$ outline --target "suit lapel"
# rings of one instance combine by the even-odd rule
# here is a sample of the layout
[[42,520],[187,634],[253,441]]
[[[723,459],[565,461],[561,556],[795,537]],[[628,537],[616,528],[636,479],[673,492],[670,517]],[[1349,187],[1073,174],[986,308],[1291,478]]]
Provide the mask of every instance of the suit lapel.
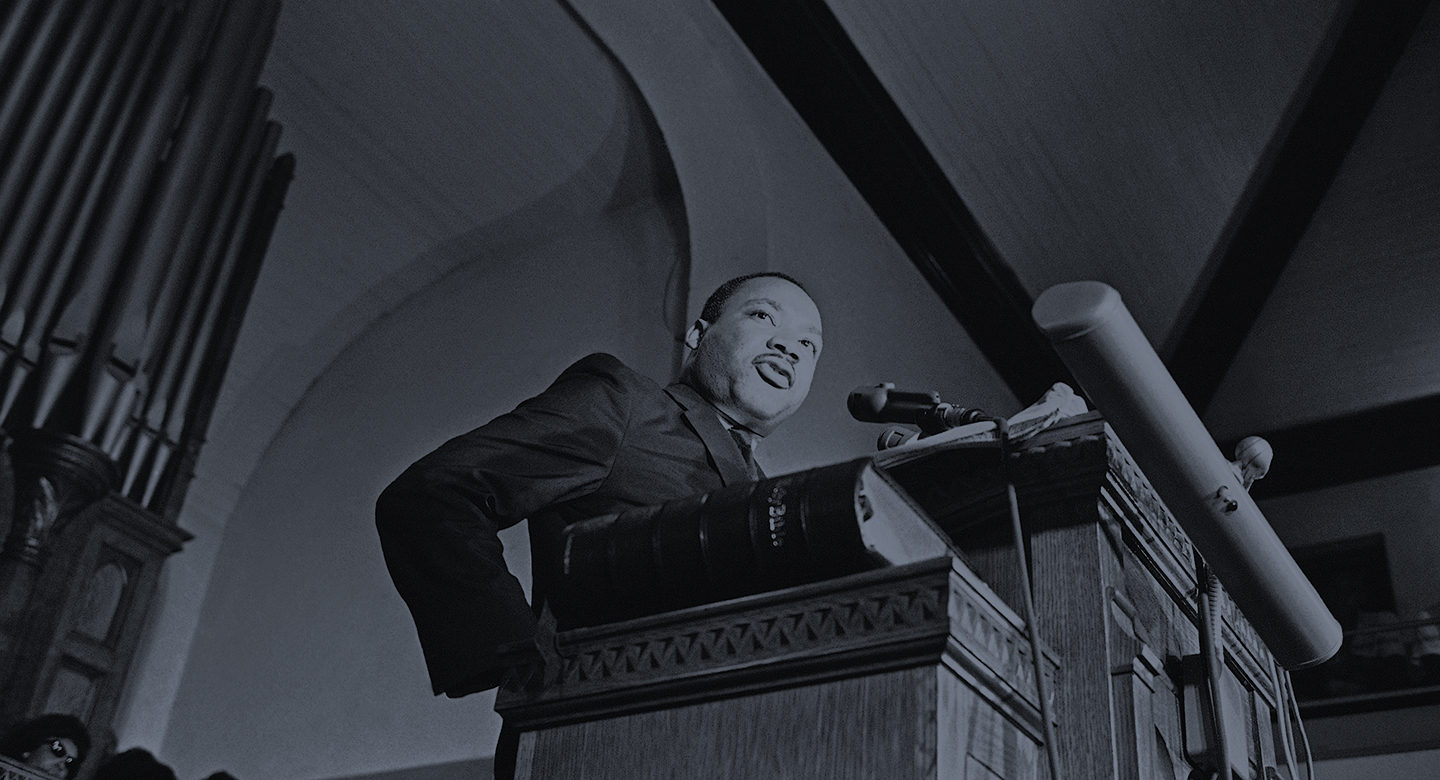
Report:
[[724,486],[748,481],[748,473],[738,445],[722,424],[715,409],[688,385],[676,383],[664,389],[684,411],[685,419],[700,438],[717,469]]

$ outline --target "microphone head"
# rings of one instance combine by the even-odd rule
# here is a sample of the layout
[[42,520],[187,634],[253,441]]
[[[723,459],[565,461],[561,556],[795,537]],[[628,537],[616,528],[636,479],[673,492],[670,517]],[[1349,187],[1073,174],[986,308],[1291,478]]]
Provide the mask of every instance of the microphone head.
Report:
[[847,400],[847,407],[853,418],[863,422],[893,422],[917,424],[928,415],[933,415],[937,406],[941,404],[939,393],[935,391],[897,391],[893,383],[887,382],[872,386],[861,386],[852,391]]
[[886,382],[876,385],[861,385],[852,390],[847,399],[847,408],[854,419],[864,422],[884,422],[881,416],[887,402],[889,390],[894,389],[895,384]]

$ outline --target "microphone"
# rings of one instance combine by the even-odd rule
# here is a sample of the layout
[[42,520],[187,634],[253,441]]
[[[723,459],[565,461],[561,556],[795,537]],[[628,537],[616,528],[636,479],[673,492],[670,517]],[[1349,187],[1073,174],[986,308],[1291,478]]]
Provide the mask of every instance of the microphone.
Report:
[[847,408],[856,420],[864,422],[885,422],[917,425],[926,436],[988,418],[983,411],[954,406],[941,401],[937,391],[898,391],[893,383],[886,382],[875,386],[862,385],[851,392],[847,400]]

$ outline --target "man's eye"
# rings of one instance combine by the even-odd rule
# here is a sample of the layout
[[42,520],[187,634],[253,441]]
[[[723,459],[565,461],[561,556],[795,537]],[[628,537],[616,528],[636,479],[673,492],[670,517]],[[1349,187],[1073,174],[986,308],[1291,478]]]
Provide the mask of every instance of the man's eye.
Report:
[[801,340],[800,343],[811,351],[812,355],[816,350],[815,346],[813,342],[809,340]]
[[751,313],[751,316],[773,322],[773,318],[770,313],[762,310],[758,310]]

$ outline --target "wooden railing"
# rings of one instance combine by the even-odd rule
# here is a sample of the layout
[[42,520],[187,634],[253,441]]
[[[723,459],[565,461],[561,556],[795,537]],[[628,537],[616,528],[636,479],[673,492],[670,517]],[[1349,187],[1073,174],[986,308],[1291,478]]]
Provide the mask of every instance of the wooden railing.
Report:
[[1339,653],[1328,662],[1315,668],[1294,673],[1294,680],[1304,713],[1311,718],[1398,708],[1440,702],[1440,618],[1424,617],[1356,628],[1345,633],[1345,641]]
[[0,755],[0,780],[55,780],[55,778],[40,772],[17,761]]

